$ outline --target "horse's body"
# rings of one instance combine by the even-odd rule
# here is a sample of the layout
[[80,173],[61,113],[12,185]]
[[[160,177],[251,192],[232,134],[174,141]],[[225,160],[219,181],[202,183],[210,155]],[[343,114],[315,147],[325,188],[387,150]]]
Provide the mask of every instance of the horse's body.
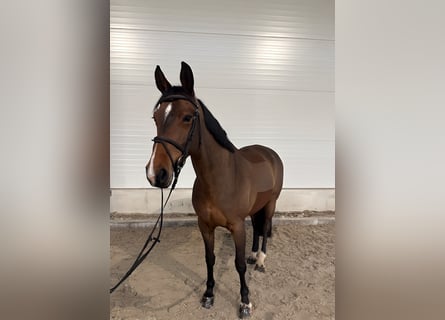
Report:
[[[252,251],[253,255],[246,260],[250,263],[256,263],[256,269],[264,272],[264,259],[266,255],[267,236],[271,233],[271,222],[275,209],[276,202],[281,190],[283,181],[283,165],[278,155],[272,150],[264,146],[254,145],[238,149],[228,140],[224,131],[205,105],[194,97],[192,70],[183,62],[181,72],[182,87],[172,87],[158,66],[155,73],[157,86],[163,94],[154,112],[154,116],[158,131],[150,160],[146,167],[148,180],[152,185],[163,188],[169,186],[180,162],[190,155],[196,175],[192,197],[193,206],[198,217],[198,223],[205,244],[207,271],[207,288],[201,302],[204,307],[209,308],[213,305],[213,289],[215,282],[213,276],[213,266],[215,262],[214,247],[214,229],[219,226],[227,228],[233,236],[236,249],[235,265],[240,277],[241,289],[241,302],[240,313],[241,317],[250,315],[251,306],[248,296],[249,291],[245,279],[246,264],[245,253],[245,232],[244,221],[246,217],[251,216],[254,232]],[[261,251],[258,251],[259,236],[263,237]]]

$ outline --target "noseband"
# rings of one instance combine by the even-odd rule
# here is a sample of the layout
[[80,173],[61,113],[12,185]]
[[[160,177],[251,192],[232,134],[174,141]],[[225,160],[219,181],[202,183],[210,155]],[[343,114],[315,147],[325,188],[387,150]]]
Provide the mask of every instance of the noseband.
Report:
[[[170,159],[174,172],[174,181],[172,187],[174,188],[177,182],[180,172],[182,169],[189,154],[189,149],[192,141],[196,126],[196,122],[200,123],[199,122],[199,111],[198,104],[188,96],[176,94],[171,94],[173,95],[162,96],[159,100],[156,105],[158,105],[163,102],[170,102],[178,100],[185,100],[191,103],[195,107],[195,111],[193,115],[191,127],[188,133],[186,142],[183,146],[171,139],[161,136],[157,136],[152,139],[153,142],[162,144],[167,153],[167,154]],[[166,144],[169,144],[173,146],[181,152],[181,156],[175,161],[174,161],[172,156],[167,147]],[[199,144],[201,144],[201,133],[200,138]]]

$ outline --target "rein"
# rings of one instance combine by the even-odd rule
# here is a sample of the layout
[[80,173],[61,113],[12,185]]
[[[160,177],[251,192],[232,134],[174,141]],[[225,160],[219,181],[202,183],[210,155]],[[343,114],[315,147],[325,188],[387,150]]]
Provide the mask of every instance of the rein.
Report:
[[[161,211],[152,230],[149,235],[143,247],[135,260],[132,265],[129,269],[117,284],[110,289],[110,294],[114,292],[133,272],[143,261],[148,255],[157,243],[160,242],[160,235],[162,230],[163,222],[163,214],[165,206],[166,206],[174,188],[172,184],[172,187],[164,204],[163,188],[161,191]],[[154,232],[158,224],[159,222],[159,230],[156,236],[153,237]],[[152,240],[153,242],[146,252],[145,251],[148,245]]]
[[[181,171],[189,154],[188,152],[194,133],[196,126],[196,120],[199,124],[199,111],[197,103],[187,96],[181,95],[170,95],[160,98],[157,104],[162,102],[183,99],[193,104],[195,108],[192,124],[190,129],[184,147],[169,138],[157,136],[151,140],[155,143],[160,143],[165,149],[171,161],[174,171],[174,179],[165,203],[164,201],[163,189],[161,187],[161,204],[160,213],[144,245],[132,265],[118,283],[110,289],[110,294],[114,292],[133,272],[145,259],[157,243],[159,242],[163,224],[163,218],[164,210],[177,183]],[[172,145],[181,152],[181,156],[175,162],[174,160],[165,144],[167,143]],[[159,229],[157,234],[154,238],[153,235],[158,225],[159,222]],[[201,145],[201,132],[200,132],[199,141],[199,145]],[[151,241],[153,243],[148,247],[148,246]]]

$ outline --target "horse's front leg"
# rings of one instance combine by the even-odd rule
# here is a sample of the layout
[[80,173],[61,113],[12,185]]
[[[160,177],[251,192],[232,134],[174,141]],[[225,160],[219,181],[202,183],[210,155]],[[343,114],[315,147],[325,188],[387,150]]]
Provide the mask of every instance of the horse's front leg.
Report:
[[201,306],[208,309],[212,307],[214,302],[214,296],[213,292],[215,281],[213,275],[213,268],[215,263],[214,246],[214,228],[210,227],[205,223],[198,219],[199,227],[204,241],[205,247],[205,257],[207,269],[207,275],[206,290],[201,300]]
[[241,221],[231,228],[231,232],[235,243],[236,251],[235,265],[240,279],[240,286],[241,302],[239,312],[240,318],[250,317],[252,306],[249,300],[249,290],[245,278],[246,267],[245,252],[245,247],[246,239],[245,232],[244,221]]

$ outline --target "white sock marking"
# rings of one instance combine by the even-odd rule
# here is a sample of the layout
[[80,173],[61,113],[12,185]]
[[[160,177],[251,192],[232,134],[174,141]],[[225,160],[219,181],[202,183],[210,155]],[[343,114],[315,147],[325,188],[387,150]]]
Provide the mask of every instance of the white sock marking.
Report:
[[240,307],[246,306],[247,307],[251,310],[252,308],[252,304],[253,303],[249,302],[249,304],[248,304],[241,302],[240,303]]
[[266,254],[261,251],[258,253],[257,260],[256,264],[259,266],[264,266],[264,261],[266,257]]

